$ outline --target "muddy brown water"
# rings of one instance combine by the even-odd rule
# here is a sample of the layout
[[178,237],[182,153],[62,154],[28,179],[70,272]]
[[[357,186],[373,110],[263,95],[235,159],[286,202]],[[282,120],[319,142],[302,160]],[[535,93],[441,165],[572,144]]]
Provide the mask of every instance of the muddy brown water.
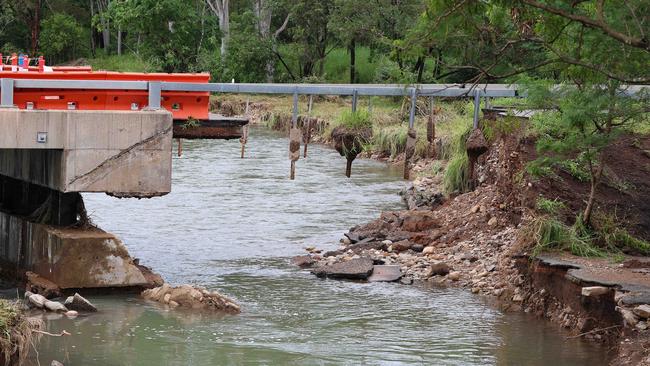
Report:
[[287,138],[262,127],[251,131],[246,159],[240,160],[238,141],[184,141],[184,156],[173,160],[173,192],[165,197],[143,200],[116,199],[100,194],[85,195],[87,209],[96,223],[123,238],[131,252],[173,284],[192,283],[218,290],[237,299],[244,311],[239,315],[219,315],[169,309],[133,296],[88,296],[101,309],[98,313],[69,320],[53,314],[45,317],[48,331],[55,333],[65,329],[73,335],[66,337],[45,337],[30,358],[30,364],[49,365],[54,358],[68,365],[483,365],[605,365],[607,358],[604,349],[576,339],[568,339],[555,326],[521,313],[505,314],[487,305],[482,299],[462,289],[429,288],[385,283],[371,284],[318,279],[289,265],[289,257],[303,253],[306,245],[335,249],[339,238],[351,225],[375,218],[382,210],[403,207],[396,192],[404,186],[400,172],[378,162],[361,159],[355,160],[351,180],[344,177],[345,161],[336,151],[322,146],[310,146],[310,157],[297,163],[297,180],[288,181]]

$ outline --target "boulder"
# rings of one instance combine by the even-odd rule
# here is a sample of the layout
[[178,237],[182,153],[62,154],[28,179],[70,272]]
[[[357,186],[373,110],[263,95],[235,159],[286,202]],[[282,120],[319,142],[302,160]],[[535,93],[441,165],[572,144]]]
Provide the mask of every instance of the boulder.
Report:
[[312,273],[319,277],[341,278],[350,279],[367,279],[373,271],[374,263],[372,259],[368,258],[358,258],[342,262],[340,262],[330,265],[322,265],[315,267],[312,271]]
[[64,315],[69,318],[74,318],[78,316],[78,312],[73,310],[66,311]]
[[435,253],[436,249],[434,246],[428,246],[423,249],[422,253],[426,255],[433,254]]
[[408,250],[412,247],[412,243],[411,243],[407,240],[403,240],[392,244],[392,250],[398,252],[402,252]]
[[37,308],[44,308],[46,301],[48,301],[45,297],[39,294],[33,294],[28,297],[28,299],[29,303],[33,306]]
[[47,300],[46,302],[45,300],[44,307],[48,310],[54,312],[67,312],[68,310],[64,305],[58,302],[54,301]]
[[393,282],[399,280],[402,276],[401,270],[399,265],[374,265],[373,269],[372,274],[368,279],[368,281],[373,282]]
[[97,308],[93,304],[83,297],[76,292],[73,296],[69,296],[66,300],[64,304],[69,310],[73,310],[81,312],[96,312]]
[[448,274],[448,278],[453,281],[457,281],[460,280],[461,276],[461,273],[457,271],[453,271]]
[[292,258],[291,263],[292,261],[292,264],[302,268],[306,268],[310,267],[315,264],[315,260],[309,255],[300,255]]
[[430,267],[425,271],[425,277],[439,276],[443,276],[448,275],[451,269],[446,263],[442,262],[434,262],[436,263],[432,263]]
[[439,224],[434,215],[431,211],[421,210],[419,211],[408,211],[403,219],[402,225],[402,229],[409,232],[414,232],[427,230],[435,227],[439,227]]

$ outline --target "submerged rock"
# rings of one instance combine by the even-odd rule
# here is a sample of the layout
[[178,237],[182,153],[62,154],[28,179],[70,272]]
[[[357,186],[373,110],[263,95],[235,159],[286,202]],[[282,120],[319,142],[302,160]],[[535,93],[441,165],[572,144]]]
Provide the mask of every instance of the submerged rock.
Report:
[[295,265],[302,268],[307,268],[312,266],[315,262],[315,260],[309,255],[300,255],[292,258],[291,262]]
[[66,307],[70,310],[74,310],[84,312],[96,312],[97,308],[89,301],[77,293],[76,292],[73,296],[69,296],[65,302]]
[[241,311],[240,307],[232,300],[216,291],[208,291],[202,288],[196,288],[190,285],[182,285],[177,287],[173,287],[166,283],[161,286],[143,291],[141,295],[146,299],[163,303],[168,305],[173,308],[179,307],[220,311],[236,314]]
[[57,312],[67,312],[68,310],[64,305],[59,302],[47,300],[44,304],[44,308],[48,310],[48,311]]
[[348,279],[367,279],[373,271],[374,263],[372,259],[368,258],[358,258],[336,263],[329,265],[326,264],[318,266],[312,270],[312,273],[319,277],[341,278]]

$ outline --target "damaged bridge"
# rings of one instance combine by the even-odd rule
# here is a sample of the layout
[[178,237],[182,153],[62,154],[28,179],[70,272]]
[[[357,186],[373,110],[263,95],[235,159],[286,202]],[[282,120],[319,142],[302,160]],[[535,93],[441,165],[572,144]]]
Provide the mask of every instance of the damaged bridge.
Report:
[[[45,73],[0,72],[0,269],[5,276],[19,278],[27,271],[33,272],[65,289],[130,287],[139,288],[156,285],[156,276],[130,256],[124,244],[115,236],[92,225],[86,214],[81,192],[102,192],[119,197],[148,198],[167,194],[171,191],[172,138],[201,138],[224,139],[240,138],[247,120],[222,118],[208,113],[209,92],[160,92],[160,80],[175,78],[173,74],[106,74],[84,71]],[[186,75],[195,83],[208,82],[209,74]]]

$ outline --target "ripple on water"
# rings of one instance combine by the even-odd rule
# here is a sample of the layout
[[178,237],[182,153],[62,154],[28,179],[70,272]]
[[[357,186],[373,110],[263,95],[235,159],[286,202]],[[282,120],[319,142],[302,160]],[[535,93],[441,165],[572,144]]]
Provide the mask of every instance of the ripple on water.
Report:
[[312,144],[309,158],[298,161],[296,181],[288,181],[287,139],[265,129],[253,128],[249,140],[246,159],[238,159],[239,145],[236,141],[184,141],[184,156],[173,160],[173,192],[167,196],[148,200],[119,200],[104,195],[86,194],[86,206],[97,224],[122,238],[132,253],[173,283],[193,283],[222,291],[240,301],[244,312],[237,316],[172,311],[134,297],[90,297],[102,311],[91,316],[74,319],[47,320],[48,331],[55,332],[65,329],[74,334],[70,337],[45,337],[39,349],[41,365],[56,359],[71,365],[327,365],[331,364],[408,365],[547,365],[604,364],[602,352],[576,340],[567,341],[552,327],[519,314],[505,315],[483,304],[477,297],[458,289],[428,289],[390,284],[369,284],[318,279],[289,265],[289,257],[301,253],[307,244],[334,249],[339,238],[351,225],[375,218],[381,210],[402,207],[397,191],[404,186],[398,169],[391,170],[381,163],[360,159],[354,162],[352,179],[344,178],[345,161],[335,151]]

